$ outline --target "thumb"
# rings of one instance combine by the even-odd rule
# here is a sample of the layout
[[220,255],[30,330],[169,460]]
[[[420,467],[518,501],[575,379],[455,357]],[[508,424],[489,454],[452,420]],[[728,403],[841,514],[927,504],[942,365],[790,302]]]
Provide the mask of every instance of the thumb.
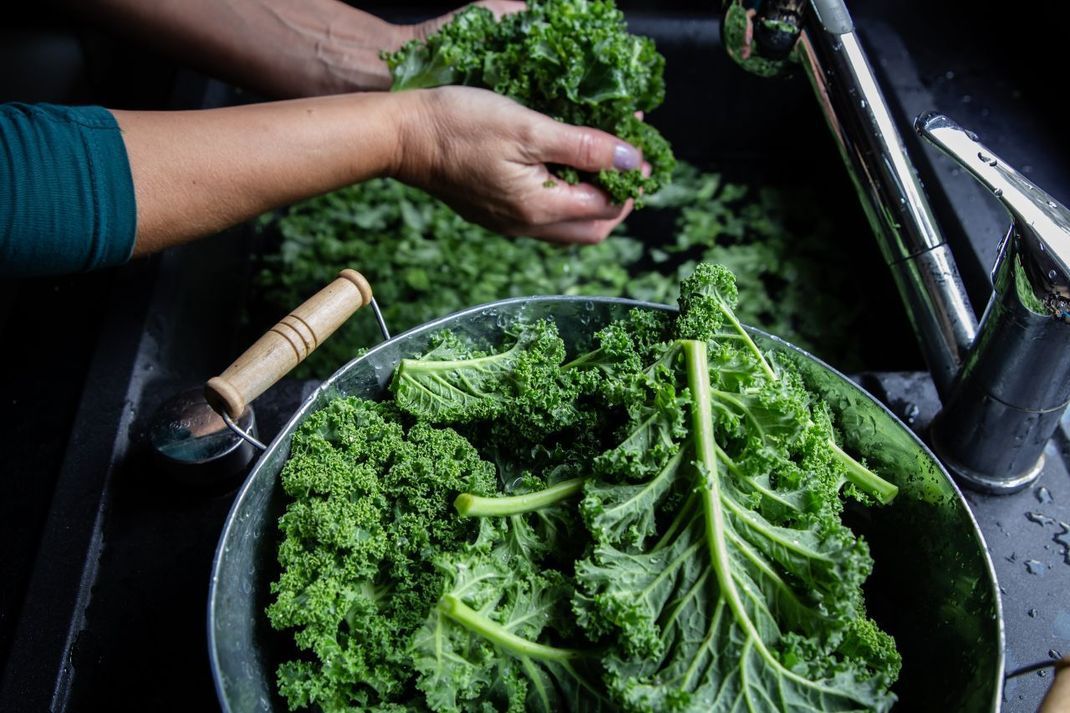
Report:
[[642,154],[638,149],[608,133],[593,128],[572,126],[551,120],[550,127],[540,139],[540,145],[532,147],[535,157],[542,162],[566,165],[587,172],[595,172],[604,169],[633,170],[642,167]]

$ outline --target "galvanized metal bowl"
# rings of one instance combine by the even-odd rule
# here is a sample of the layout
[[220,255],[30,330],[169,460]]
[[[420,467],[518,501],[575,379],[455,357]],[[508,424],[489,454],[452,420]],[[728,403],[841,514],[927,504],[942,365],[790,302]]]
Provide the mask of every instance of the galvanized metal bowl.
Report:
[[[749,330],[762,347],[778,351],[798,368],[810,387],[831,404],[849,450],[862,455],[881,475],[900,486],[898,498],[888,507],[848,508],[848,521],[869,543],[876,566],[866,588],[871,615],[896,638],[905,663],[895,690],[900,699],[896,710],[973,713],[999,710],[1003,676],[1003,624],[996,579],[983,538],[957,487],[927,447],[886,408],[838,372],[798,348],[757,330]],[[538,297],[507,300],[470,309],[408,331],[373,348],[335,373],[303,404],[264,453],[237,496],[222,533],[213,566],[208,613],[210,659],[219,699],[225,713],[287,711],[275,690],[275,668],[286,654],[286,636],[270,630],[264,611],[269,602],[269,584],[277,575],[278,518],[286,505],[278,476],[287,458],[293,433],[306,417],[340,394],[376,398],[383,394],[399,360],[423,352],[432,334],[447,328],[494,345],[514,319],[553,318],[570,350],[585,349],[597,329],[633,308],[670,311],[670,307],[621,299],[570,297]]]

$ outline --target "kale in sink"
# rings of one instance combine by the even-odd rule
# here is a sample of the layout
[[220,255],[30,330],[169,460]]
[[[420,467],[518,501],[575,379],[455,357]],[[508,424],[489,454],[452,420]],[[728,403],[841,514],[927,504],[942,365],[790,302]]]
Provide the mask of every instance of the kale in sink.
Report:
[[[853,288],[848,259],[836,243],[833,224],[821,214],[806,189],[751,189],[683,163],[676,170],[672,184],[648,200],[649,210],[636,214],[606,242],[593,246],[564,248],[530,239],[504,237],[465,221],[444,204],[418,190],[388,179],[375,180],[298,204],[281,216],[266,216],[262,221],[268,246],[258,275],[252,322],[269,324],[329,282],[342,267],[355,267],[369,278],[391,330],[398,332],[467,307],[509,297],[542,294],[621,296],[664,303],[676,301],[680,280],[700,261],[719,262],[734,270],[744,295],[738,315],[744,322],[759,326],[844,368],[857,368],[854,333],[865,305]],[[380,338],[371,313],[358,313],[299,368],[298,376],[324,378]]]

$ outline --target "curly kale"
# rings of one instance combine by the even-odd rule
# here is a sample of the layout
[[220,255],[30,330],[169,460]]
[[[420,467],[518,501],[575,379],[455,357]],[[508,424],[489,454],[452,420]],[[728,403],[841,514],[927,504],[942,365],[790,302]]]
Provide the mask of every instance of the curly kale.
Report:
[[457,335],[441,334],[423,357],[403,360],[395,373],[392,402],[339,399],[310,417],[295,435],[282,486],[293,500],[282,519],[281,574],[269,614],[275,627],[291,629],[302,656],[279,667],[280,690],[293,707],[483,711],[747,711],[753,713],[889,710],[901,662],[893,640],[867,614],[862,587],[873,566],[867,545],[841,521],[845,497],[882,505],[894,499],[898,488],[841,449],[827,406],[809,393],[790,365],[761,350],[735,315],[737,292],[733,275],[723,267],[703,264],[682,285],[678,316],[639,310],[600,329],[589,352],[568,355],[552,321],[513,325],[510,342],[491,352],[478,351]]
[[[528,238],[508,238],[465,221],[443,203],[414,188],[389,179],[377,179],[298,204],[281,217],[269,221],[282,243],[267,255],[257,280],[265,327],[333,279],[341,268],[356,266],[370,279],[388,325],[399,332],[471,306],[505,298],[539,294],[619,296],[670,304],[678,297],[680,281],[701,261],[725,264],[736,274],[744,294],[735,311],[741,321],[765,329],[845,369],[858,362],[852,355],[867,294],[854,290],[848,259],[805,189],[751,191],[711,173],[679,163],[672,184],[648,200],[646,215],[677,224],[675,234],[643,231],[639,241],[627,224],[599,245],[563,247]],[[372,313],[361,310],[298,367],[299,375],[323,378],[381,338]]]
[[423,625],[429,602],[437,599],[441,579],[429,559],[432,553],[460,551],[477,532],[471,523],[451,516],[451,502],[458,492],[496,493],[494,467],[481,459],[470,443],[452,430],[418,423],[406,431],[392,406],[344,397],[310,416],[294,435],[290,457],[282,471],[282,487],[292,500],[278,523],[284,536],[278,553],[283,572],[271,588],[275,598],[267,612],[274,628],[292,630],[301,656],[278,667],[279,690],[293,708],[314,705],[327,712],[404,703],[412,698],[412,669],[408,654],[399,644]]
[[[619,236],[594,246],[560,246],[529,238],[506,237],[466,221],[446,205],[419,190],[390,179],[376,179],[298,204],[277,220],[268,219],[281,238],[281,246],[267,256],[257,281],[271,323],[333,279],[341,268],[355,266],[369,279],[390,329],[399,332],[468,307],[505,298],[537,294],[624,295],[646,247],[640,240]],[[298,367],[298,375],[324,378],[359,352],[382,339],[371,311],[361,310]]]
[[582,415],[576,404],[580,386],[561,367],[565,357],[565,347],[553,323],[543,320],[522,328],[513,346],[504,352],[467,359],[457,359],[455,350],[438,348],[417,359],[404,359],[398,366],[391,386],[398,406],[411,415],[437,423],[460,424],[501,420],[511,433],[535,441],[580,423]]
[[[610,0],[533,0],[526,10],[495,20],[490,10],[472,6],[458,13],[451,22],[423,41],[412,40],[396,52],[383,55],[394,79],[393,90],[399,90],[457,84],[487,88],[565,123],[597,127],[614,134],[640,148],[653,171],[646,179],[639,170],[621,172],[604,170],[591,178],[619,202],[633,197],[638,203],[670,182],[675,161],[669,144],[656,129],[634,117],[637,111],[650,112],[662,103],[665,91],[663,77],[665,62],[650,39],[629,34],[622,14]],[[576,172],[566,168],[558,174],[571,184],[580,178]]]
[[872,566],[867,547],[842,524],[840,492],[844,484],[886,503],[897,490],[836,447],[831,424],[795,377],[768,360],[734,318],[735,285],[730,272],[704,264],[683,284],[677,334],[660,363],[636,380],[636,397],[647,407],[633,410],[624,438],[615,450],[627,453],[603,461],[598,477],[588,482],[581,511],[596,544],[590,556],[576,565],[578,621],[594,640],[608,643],[602,659],[612,699],[628,711],[690,710],[819,711],[887,710],[895,698],[887,692],[900,667],[893,641],[866,617],[861,587]]

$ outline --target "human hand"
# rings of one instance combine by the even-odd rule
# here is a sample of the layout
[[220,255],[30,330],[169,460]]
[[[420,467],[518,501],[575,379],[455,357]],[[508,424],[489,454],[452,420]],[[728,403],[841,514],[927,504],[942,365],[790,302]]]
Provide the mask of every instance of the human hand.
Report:
[[490,91],[465,87],[444,87],[436,89],[401,92],[396,97],[406,104],[401,112],[398,149],[391,174],[444,200],[467,219],[507,235],[522,235],[569,243],[596,243],[604,239],[631,211],[632,201],[614,205],[603,191],[590,184],[569,185],[551,174],[546,164],[562,164],[586,172],[615,168],[625,170],[642,167],[640,151],[603,131],[563,124]]

